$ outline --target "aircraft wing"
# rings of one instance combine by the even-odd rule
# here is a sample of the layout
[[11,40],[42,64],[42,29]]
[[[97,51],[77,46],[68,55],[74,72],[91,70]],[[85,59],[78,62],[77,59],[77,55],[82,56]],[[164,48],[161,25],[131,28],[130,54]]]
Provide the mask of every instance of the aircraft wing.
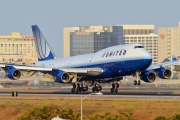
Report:
[[169,61],[158,64],[153,65],[149,66],[146,70],[152,70],[159,69],[159,68],[171,65],[178,65],[179,63],[178,59],[173,55],[172,56],[172,61]]
[[86,74],[89,75],[98,75],[102,73],[103,73],[103,69],[99,68],[64,68],[60,69],[56,68],[45,67],[35,66],[17,65],[13,64],[14,65],[10,64],[0,64],[1,69],[2,68],[6,68],[9,67],[14,68],[21,71],[23,74],[23,75],[27,76],[31,76],[38,72],[49,72],[55,70],[61,70],[68,73]]

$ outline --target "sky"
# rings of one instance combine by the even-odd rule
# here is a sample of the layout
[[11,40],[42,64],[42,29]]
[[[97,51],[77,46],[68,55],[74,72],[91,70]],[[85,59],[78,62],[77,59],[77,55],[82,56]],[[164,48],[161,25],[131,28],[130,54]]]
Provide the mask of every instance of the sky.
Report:
[[0,35],[8,35],[12,32],[19,32],[23,35],[32,35],[31,25],[38,25],[53,50],[58,57],[63,57],[63,28],[66,27],[82,26],[97,25],[106,25],[129,24],[154,24],[156,29],[156,34],[158,27],[177,27],[180,20],[180,0],[118,0],[0,0]]

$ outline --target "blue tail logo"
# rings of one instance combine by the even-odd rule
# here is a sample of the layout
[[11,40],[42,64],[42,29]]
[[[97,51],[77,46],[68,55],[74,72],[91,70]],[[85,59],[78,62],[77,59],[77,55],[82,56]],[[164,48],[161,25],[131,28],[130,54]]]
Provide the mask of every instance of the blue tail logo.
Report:
[[50,60],[50,59],[54,59],[54,55],[50,47],[45,38],[41,32],[37,25],[33,25],[32,28],[32,30],[33,34],[36,47],[38,58],[39,61]]

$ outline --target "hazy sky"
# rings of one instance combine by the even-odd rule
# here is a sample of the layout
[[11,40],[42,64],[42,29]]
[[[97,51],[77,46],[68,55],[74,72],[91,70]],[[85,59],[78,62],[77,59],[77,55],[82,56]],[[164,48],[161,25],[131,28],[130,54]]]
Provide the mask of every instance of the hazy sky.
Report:
[[78,26],[99,25],[105,25],[128,24],[154,24],[157,31],[157,27],[179,26],[177,25],[180,20],[180,0],[28,0],[0,0],[0,35],[9,35],[10,32],[20,32],[24,35],[32,35],[31,25],[37,24],[52,47],[55,53],[59,57],[63,57],[63,28],[66,27]]

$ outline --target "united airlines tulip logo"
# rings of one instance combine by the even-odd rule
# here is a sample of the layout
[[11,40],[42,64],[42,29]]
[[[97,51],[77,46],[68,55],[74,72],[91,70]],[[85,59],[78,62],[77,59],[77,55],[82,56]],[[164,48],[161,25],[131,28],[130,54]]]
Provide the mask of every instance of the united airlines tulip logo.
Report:
[[36,36],[37,40],[36,38],[37,46],[38,51],[37,49],[38,53],[38,58],[41,59],[48,57],[49,53],[50,55],[50,50],[46,41],[45,40],[44,36],[38,31],[35,33],[37,33]]

